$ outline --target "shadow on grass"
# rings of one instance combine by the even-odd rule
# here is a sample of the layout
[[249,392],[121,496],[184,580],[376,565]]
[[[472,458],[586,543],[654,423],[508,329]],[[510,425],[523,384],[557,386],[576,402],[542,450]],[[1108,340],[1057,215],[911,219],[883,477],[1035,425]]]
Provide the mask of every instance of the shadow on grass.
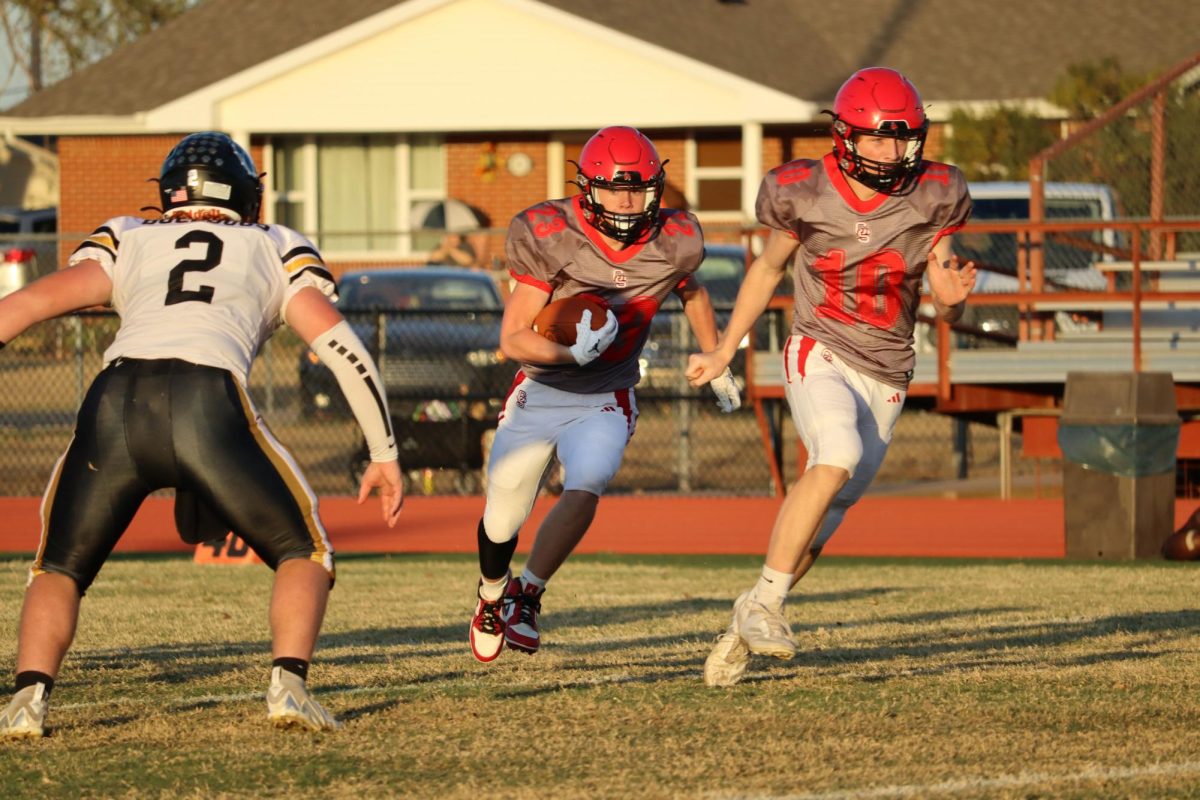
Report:
[[[1089,665],[1161,658],[1171,652],[1164,647],[1134,653],[1125,641],[1104,650],[1101,640],[1115,635],[1145,637],[1154,641],[1200,633],[1200,611],[1191,609],[1112,615],[1095,619],[1045,620],[982,626],[979,619],[1027,610],[1018,607],[998,606],[899,614],[841,625],[833,617],[797,625],[801,650],[783,673],[771,671],[777,678],[833,669],[854,671],[871,664],[885,671],[860,678],[875,683],[920,674],[939,674],[978,668],[1048,663],[1058,649],[1095,641],[1101,650],[1075,656],[1060,652],[1054,666]],[[694,680],[717,630],[696,630],[689,634],[615,636],[597,640],[564,642],[556,637],[577,627],[602,632],[623,624],[652,623],[655,618],[695,619],[730,608],[727,598],[689,598],[665,602],[637,603],[604,608],[574,607],[546,613],[541,618],[549,646],[569,663],[558,666],[566,675],[586,671],[610,674],[602,683],[625,680],[610,673],[633,668],[641,673],[630,681]],[[145,673],[136,680],[178,684],[230,674],[256,664],[269,664],[270,642],[259,640],[185,643],[71,652],[68,663],[76,681],[90,670],[103,669],[118,682],[122,671]],[[451,624],[378,627],[330,632],[321,636],[316,661],[324,665],[346,667],[445,657],[460,648],[468,670],[430,675],[407,683],[452,682],[474,674],[466,643],[469,609],[464,605],[462,619]],[[891,594],[897,589],[875,588],[804,596],[804,609]],[[818,629],[852,628],[869,637],[872,628],[879,628],[879,635],[865,644],[829,646],[812,640]],[[616,663],[599,663],[591,656],[627,652],[629,659]],[[596,683],[580,680],[550,687],[592,686]],[[894,661],[904,666],[889,674],[885,668]],[[810,621],[821,614],[804,612]]]

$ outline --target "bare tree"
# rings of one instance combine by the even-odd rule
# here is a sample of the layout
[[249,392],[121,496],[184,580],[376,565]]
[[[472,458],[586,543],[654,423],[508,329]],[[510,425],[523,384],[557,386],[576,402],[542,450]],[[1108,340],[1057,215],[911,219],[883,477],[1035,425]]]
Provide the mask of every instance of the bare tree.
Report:
[[35,92],[102,58],[121,46],[134,40],[176,17],[204,0],[5,0],[0,9],[0,27],[12,58],[7,74],[0,76],[0,95],[15,82],[19,74],[24,77],[31,91]]

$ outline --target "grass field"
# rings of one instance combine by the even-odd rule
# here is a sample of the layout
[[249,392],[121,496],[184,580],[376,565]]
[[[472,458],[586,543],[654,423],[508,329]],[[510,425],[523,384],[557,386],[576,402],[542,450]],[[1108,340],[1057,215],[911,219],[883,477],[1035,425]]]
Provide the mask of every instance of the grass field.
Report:
[[[756,575],[758,558],[575,557],[552,582],[543,609],[544,649],[534,658],[507,652],[490,667],[473,662],[466,641],[476,566],[468,556],[344,558],[310,683],[346,727],[320,737],[268,727],[263,698],[270,656],[264,620],[271,574],[263,567],[201,567],[181,559],[115,559],[85,599],[80,631],[53,695],[50,738],[0,746],[0,797],[321,797],[570,798],[757,797],[853,800],[872,798],[1199,798],[1200,627],[1195,570],[1188,565],[826,559],[815,568],[788,605],[801,650],[792,662],[755,661],[742,685],[713,691],[699,677],[712,638],[724,627],[731,600]],[[25,561],[0,560],[0,670],[10,675]]]

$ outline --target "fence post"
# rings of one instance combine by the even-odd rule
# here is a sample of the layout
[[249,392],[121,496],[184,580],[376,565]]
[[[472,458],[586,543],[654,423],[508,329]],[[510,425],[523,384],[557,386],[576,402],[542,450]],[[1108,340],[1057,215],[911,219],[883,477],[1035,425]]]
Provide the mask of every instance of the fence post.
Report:
[[77,397],[76,404],[77,408],[82,406],[84,394],[84,359],[82,318],[80,314],[73,314],[71,319],[75,334],[75,357],[76,387]]

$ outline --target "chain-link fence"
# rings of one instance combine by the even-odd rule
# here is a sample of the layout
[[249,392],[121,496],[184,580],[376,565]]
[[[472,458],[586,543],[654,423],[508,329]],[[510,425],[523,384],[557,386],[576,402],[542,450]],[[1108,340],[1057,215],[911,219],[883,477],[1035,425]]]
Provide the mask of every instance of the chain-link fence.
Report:
[[[488,435],[516,367],[498,360],[493,336],[499,313],[466,311],[433,315],[405,312],[347,314],[379,361],[385,380],[411,491],[436,494],[481,492],[480,468]],[[709,389],[692,390],[681,375],[690,348],[683,314],[669,309],[661,311],[652,343],[643,353],[644,386],[638,389],[639,424],[611,490],[615,493],[687,493],[767,495],[774,491],[754,411],[748,406],[731,415],[720,414]],[[0,357],[0,494],[18,496],[40,495],[56,460],[70,440],[75,413],[89,384],[102,366],[102,354],[116,331],[117,317],[104,313],[82,313],[43,323],[13,341]],[[266,344],[250,375],[250,394],[275,435],[292,450],[318,494],[353,494],[363,452],[361,433],[342,405],[336,386],[295,335],[285,327]],[[998,438],[994,426],[961,422],[925,411],[905,411],[877,485],[886,487],[998,474]],[[795,478],[795,433],[784,419],[784,477]]]

